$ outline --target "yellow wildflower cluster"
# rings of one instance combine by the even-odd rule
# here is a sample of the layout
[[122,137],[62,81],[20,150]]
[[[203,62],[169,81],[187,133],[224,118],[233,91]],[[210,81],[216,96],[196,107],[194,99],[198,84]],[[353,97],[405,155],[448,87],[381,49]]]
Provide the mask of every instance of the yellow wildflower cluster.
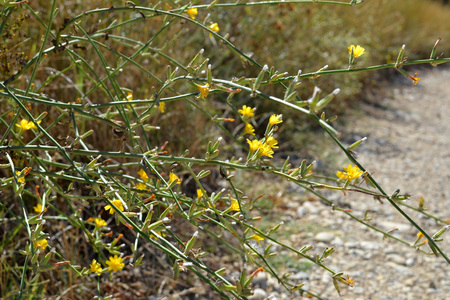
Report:
[[247,139],[247,143],[249,144],[250,150],[253,154],[254,153],[258,150],[259,150],[257,154],[259,158],[260,157],[266,156],[272,158],[274,153],[273,149],[278,148],[277,144],[279,144],[277,140],[271,136],[270,136],[264,142],[260,140],[255,140],[249,141],[251,140]]
[[244,134],[256,135],[254,134],[255,130],[254,127],[249,123],[245,123]]
[[17,181],[20,183],[25,183],[25,175],[19,176],[21,172],[22,171],[15,171],[17,177]]
[[241,109],[238,110],[239,113],[244,117],[249,117],[249,118],[254,116],[254,114],[255,108],[252,108],[245,105],[243,105]]
[[203,85],[197,85],[197,89],[199,90],[200,94],[197,98],[200,98],[205,99],[208,95],[210,90],[209,85],[207,82],[206,84],[202,86]]
[[269,120],[269,126],[271,127],[275,125],[283,122],[282,119],[282,115],[277,115],[273,114],[273,116],[272,114]]
[[195,20],[195,17],[198,13],[198,9],[196,8],[189,8],[186,12],[189,16],[191,19]]
[[93,220],[95,224],[96,227],[99,228],[107,225],[106,221],[101,218],[93,218]]
[[[113,200],[112,202],[120,211],[124,211],[124,207],[122,202],[119,200]],[[109,212],[110,214],[114,214],[115,210],[111,205],[106,205],[105,208],[105,210],[109,210]]]
[[240,208],[238,200],[234,199],[233,199],[231,204],[229,208],[226,210],[231,211],[240,211]]
[[238,110],[238,113],[242,115],[242,118],[245,123],[244,132],[244,134],[256,135],[254,134],[255,130],[254,127],[249,123],[249,119],[253,117],[254,117],[256,108],[248,107],[250,106],[243,105],[241,109]]
[[95,260],[97,259],[93,259],[91,264],[90,267],[90,272],[95,273],[97,273],[97,275],[100,275],[102,270],[102,268],[100,264]]
[[138,174],[141,178],[141,179],[145,181],[148,180],[148,176],[146,172],[142,169],[141,168],[138,172]]
[[123,259],[117,255],[114,255],[114,257],[110,257],[108,261],[106,261],[106,263],[108,266],[108,270],[112,272],[113,271],[121,271],[125,265],[123,262]]
[[253,162],[255,157],[254,154],[259,158],[265,156],[272,158],[274,153],[273,149],[278,148],[278,142],[272,135],[274,130],[274,126],[283,122],[282,119],[282,115],[275,115],[275,114],[270,117],[266,132],[266,137],[260,140],[256,139],[252,140],[246,139],[249,146],[250,151],[248,159],[251,159],[251,162]]
[[254,153],[257,151],[259,152],[257,153],[258,157],[261,157],[266,156],[272,158],[274,153],[272,149],[267,143],[263,143],[263,142],[259,140],[255,140],[249,141],[251,140],[247,139],[247,143],[249,144],[250,150],[253,154]]
[[356,58],[361,56],[365,53],[365,49],[359,45],[352,45],[348,47],[349,52],[350,56],[353,52],[353,57]]
[[363,171],[358,168],[358,166],[352,166],[350,163],[347,168],[344,166],[343,168],[345,172],[339,171],[338,170],[336,175],[341,179],[351,181],[359,177],[363,174]]
[[[16,123],[16,126],[20,128],[25,131],[28,130],[33,129],[37,130],[37,128],[35,124],[31,121],[25,120],[27,119],[23,119],[19,122],[21,123]],[[36,122],[39,124],[42,122],[40,121]]]
[[33,207],[33,210],[37,213],[41,213],[42,209],[42,204],[38,203],[37,205]]
[[261,247],[261,241],[265,239],[264,238],[256,234],[255,233],[252,237],[251,235],[251,239],[252,239],[258,242],[258,243]]
[[215,32],[219,32],[219,28],[218,23],[212,23],[209,27],[209,29]]
[[34,248],[39,249],[40,249],[44,250],[48,245],[48,241],[45,239],[41,239],[43,240],[34,241],[33,244]]
[[171,172],[169,175],[169,184],[173,182],[177,182],[175,183],[181,185],[181,181],[177,175]]

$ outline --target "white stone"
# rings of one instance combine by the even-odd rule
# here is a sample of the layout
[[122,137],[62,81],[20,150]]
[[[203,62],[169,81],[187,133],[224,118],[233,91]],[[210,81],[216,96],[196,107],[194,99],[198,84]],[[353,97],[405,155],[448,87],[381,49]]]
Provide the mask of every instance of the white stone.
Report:
[[335,237],[333,233],[329,232],[321,232],[315,235],[314,239],[319,242],[330,243]]

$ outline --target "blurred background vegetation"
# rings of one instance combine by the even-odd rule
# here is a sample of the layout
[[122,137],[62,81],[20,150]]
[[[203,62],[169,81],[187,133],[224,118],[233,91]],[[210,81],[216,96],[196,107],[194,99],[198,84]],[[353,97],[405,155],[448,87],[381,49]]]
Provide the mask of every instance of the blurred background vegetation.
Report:
[[[432,47],[438,38],[442,38],[437,53],[443,52],[448,56],[450,48],[450,7],[441,1],[423,0],[375,0],[368,0],[361,5],[353,7],[315,4],[284,4],[244,7],[200,9],[196,18],[208,25],[216,21],[220,29],[219,34],[224,35],[243,52],[249,55],[259,63],[274,66],[276,70],[294,75],[301,69],[305,72],[314,72],[327,65],[329,69],[348,68],[348,45],[358,44],[366,48],[366,54],[359,59],[357,67],[395,62],[398,52],[402,45],[406,44],[406,55],[410,59],[428,58]],[[165,16],[146,18],[137,11],[121,11],[116,8],[126,5],[125,1],[57,1],[58,13],[54,19],[52,29],[55,34],[61,33],[60,45],[71,50],[71,55],[64,51],[47,54],[37,70],[33,90],[54,99],[76,102],[78,98],[96,103],[104,103],[113,101],[104,90],[97,88],[86,96],[96,83],[89,78],[96,74],[105,79],[107,74],[90,43],[68,44],[74,36],[84,36],[73,26],[64,27],[65,19],[70,19],[96,8],[112,8],[107,12],[83,16],[79,25],[104,46],[99,48],[112,69],[124,61],[117,53],[130,57],[136,49],[155,35],[164,24]],[[132,91],[134,99],[149,99],[152,95],[152,86],[159,90],[166,78],[166,65],[177,66],[168,57],[173,58],[182,65],[187,65],[201,49],[205,50],[203,57],[209,57],[214,76],[226,79],[243,76],[254,77],[259,71],[226,46],[189,22],[177,20],[160,36],[153,40],[145,54],[137,56],[134,60],[145,69],[129,64],[115,76],[125,94]],[[204,109],[210,115],[226,118],[237,118],[237,114],[227,103],[224,95],[211,93],[206,100],[191,104],[185,101],[167,103],[166,112],[154,114],[148,122],[162,129],[151,134],[152,148],[169,141],[168,152],[179,155],[189,148],[191,156],[203,156],[208,141],[223,134],[220,129],[210,126],[209,120],[198,108]],[[7,12],[6,7],[1,5],[0,80],[11,80],[8,87],[25,90],[31,75],[32,66],[19,77],[13,77],[28,61],[38,53],[45,30],[39,19],[48,22],[51,1],[31,1],[28,5],[39,14],[35,15],[23,4]],[[299,96],[307,100],[316,84],[327,93],[339,87],[342,91],[328,110],[326,115],[347,113],[357,108],[360,101],[376,101],[372,94],[396,74],[394,70],[354,73],[336,76],[323,76],[312,81],[304,80]],[[280,152],[294,152],[301,158],[320,156],[320,146],[314,146],[313,141],[321,145],[307,117],[299,116],[246,94],[236,94],[232,101],[236,108],[244,104],[257,107],[257,116],[264,116],[266,112],[283,114],[285,122],[279,132]],[[94,133],[85,140],[91,149],[118,151],[120,146],[114,138],[110,127],[96,128],[95,122],[88,120],[80,125],[80,133],[94,128]],[[9,103],[0,98],[0,112],[5,123],[0,123],[0,135],[5,131],[14,114]],[[134,1],[139,6],[156,6],[166,11],[186,1]],[[68,278],[47,278],[52,282],[64,281],[51,292],[57,294],[76,281],[69,273]],[[68,126],[55,126],[50,132],[55,138],[74,134]],[[88,252],[88,247],[75,247],[76,242],[70,241],[62,252],[70,257],[75,250]],[[48,115],[43,122],[50,124],[61,113],[54,107],[47,107]],[[197,92],[195,86],[178,82],[174,89],[181,92]],[[31,102],[27,107],[34,116],[41,114],[44,106]],[[159,273],[148,281],[157,288],[166,274]],[[285,92],[270,85],[264,92],[278,97]],[[95,72],[73,62],[81,57],[86,60]],[[142,275],[132,273],[131,278],[138,285]],[[13,240],[2,242],[0,249],[11,247]],[[129,21],[128,25],[107,29],[113,24]],[[236,125],[224,124],[232,132],[237,131]],[[32,132],[26,132],[23,139],[32,140]],[[116,287],[111,284],[105,291],[113,293]],[[233,153],[238,150],[232,145],[225,149]],[[167,90],[163,96],[176,95],[173,91]],[[267,119],[257,118],[259,124],[267,123]],[[250,193],[258,193],[256,184]],[[6,284],[7,279],[3,275],[1,284]],[[269,212],[275,199],[267,207]],[[50,41],[44,48],[53,46]],[[218,1],[223,3],[236,1]]]
[[[314,72],[327,65],[329,69],[348,68],[348,45],[359,44],[366,48],[366,54],[360,58],[356,67],[395,62],[399,50],[404,43],[408,59],[428,58],[432,47],[438,38],[442,38],[437,52],[447,52],[450,48],[450,8],[440,1],[422,0],[377,0],[376,6],[370,1],[354,7],[316,4],[284,4],[259,6],[206,9],[200,9],[197,19],[206,23],[218,22],[221,35],[226,35],[233,44],[260,63],[274,66],[276,70],[294,75],[301,69],[305,72]],[[130,63],[117,76],[120,85],[132,91],[134,99],[145,99],[151,97],[153,85],[158,91],[165,79],[166,65],[176,66],[165,57],[169,56],[185,66],[200,49],[205,49],[204,57],[210,58],[214,73],[225,79],[244,76],[255,76],[259,70],[245,62],[228,47],[213,39],[189,22],[178,22],[153,41],[147,53],[133,59],[148,70],[147,75]],[[135,51],[137,46],[134,40],[144,43],[161,28],[164,16],[143,19],[139,12],[117,11],[112,10],[108,13],[102,13],[100,20],[96,14],[83,17],[79,23],[90,35],[104,30],[103,37],[97,39],[106,46],[100,49],[111,67],[124,61],[113,52],[129,56]],[[9,77],[38,52],[39,43],[45,29],[28,10],[19,6],[8,16],[4,17],[0,59],[1,81]],[[206,118],[185,102],[168,103],[167,114],[154,116],[150,122],[163,128],[152,137],[155,145],[160,145],[169,139],[171,149],[180,152],[188,147],[194,156],[198,145],[218,134],[210,128],[204,132]],[[357,106],[358,101],[367,100],[365,90],[378,86],[395,74],[394,70],[356,73],[335,76],[323,76],[313,82],[305,81],[299,95],[304,99],[310,97],[314,85],[318,85],[327,93],[339,87],[341,92],[330,108],[331,113],[341,113]],[[47,86],[39,86],[48,78],[72,65],[75,55],[71,58],[63,52],[57,52],[44,59],[37,71],[36,89],[54,99],[65,99],[69,102],[75,101],[92,88],[94,83],[76,67],[72,67]],[[101,7],[123,6],[124,1],[65,1],[58,3],[58,13],[53,23],[53,31],[57,33],[66,18],[70,19],[89,10]],[[67,46],[86,60],[100,77],[106,76],[103,66],[98,63],[98,56],[89,44],[78,44]],[[211,96],[207,103],[199,104],[209,108],[210,114],[226,117],[234,115],[221,96]],[[113,140],[99,137],[111,136],[111,128],[96,128],[89,141],[98,149],[111,149]],[[237,103],[258,106],[257,112],[270,111],[285,113],[273,104],[265,104],[259,99],[237,94],[233,100]],[[39,13],[38,17],[47,22],[50,1],[33,1],[28,4]],[[102,89],[97,89],[87,97],[95,104],[111,101]],[[13,87],[24,88],[31,72],[30,67],[23,76],[13,82]],[[59,41],[63,44],[71,40],[70,35],[80,35],[72,25],[60,32],[68,36]],[[105,30],[114,20],[118,23],[133,19],[138,20],[115,29]],[[178,1],[160,1],[157,5],[165,9],[178,6]],[[266,93],[281,95],[283,91],[270,86]],[[140,6],[152,5],[152,1],[135,1]],[[296,130],[306,131],[310,129],[307,123]],[[180,131],[169,131],[164,128],[174,128],[174,124]],[[186,90],[192,90],[192,86],[180,87]],[[42,112],[34,111],[35,116]]]

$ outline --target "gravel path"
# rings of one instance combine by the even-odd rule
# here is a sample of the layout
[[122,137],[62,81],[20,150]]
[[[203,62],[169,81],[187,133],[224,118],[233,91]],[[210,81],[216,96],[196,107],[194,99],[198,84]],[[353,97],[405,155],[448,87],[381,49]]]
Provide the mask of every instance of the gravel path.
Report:
[[[447,123],[450,104],[450,70],[431,70],[423,74],[418,86],[407,85],[394,87],[393,97],[382,99],[378,108],[370,110],[369,114],[361,120],[356,120],[353,127],[358,131],[355,137],[360,134],[369,138],[359,150],[358,159],[373,175],[389,195],[399,188],[402,193],[409,193],[413,195],[407,203],[417,207],[420,197],[424,198],[429,212],[444,219],[450,218],[450,191],[448,183],[450,176],[450,128]],[[330,244],[337,246],[337,252],[330,261],[337,269],[349,274],[356,282],[354,290],[343,289],[342,293],[345,299],[450,299],[450,267],[442,257],[428,256],[391,239],[383,240],[381,234],[370,231],[343,216],[338,218],[330,218],[329,227],[340,228],[332,233],[334,237]],[[346,203],[360,216],[368,209],[373,211],[371,224],[386,230],[398,228],[395,235],[412,243],[415,241],[417,231],[386,201],[383,205],[365,196],[357,195],[349,195],[341,198],[337,202]],[[432,220],[425,218],[406,208],[405,211],[430,233],[437,231],[441,226]],[[322,272],[314,272],[311,276],[312,284],[331,280]],[[450,256],[450,237],[447,232],[441,245],[443,252]],[[322,295],[334,300],[337,296],[332,285],[329,285]]]
[[[358,159],[373,175],[387,193],[391,194],[397,189],[413,195],[406,203],[417,208],[420,197],[424,198],[428,212],[445,220],[450,218],[450,191],[448,183],[450,176],[450,128],[447,123],[450,103],[450,69],[439,68],[420,72],[421,81],[414,87],[411,83],[394,85],[392,95],[388,98],[378,100],[377,105],[365,107],[366,114],[353,122],[353,138],[358,139],[367,136],[368,140],[358,148]],[[297,219],[302,222],[318,222],[318,218],[325,229],[312,235],[313,253],[319,253],[326,247],[335,246],[336,252],[326,260],[326,264],[333,270],[341,271],[355,280],[354,288],[341,287],[342,299],[399,299],[450,299],[450,267],[443,258],[417,252],[416,250],[392,239],[383,239],[381,235],[352,220],[341,212],[333,211],[318,201],[305,203],[297,209]],[[333,193],[332,197],[341,207],[352,208],[355,215],[362,218],[366,210],[370,210],[370,224],[386,231],[397,228],[393,235],[413,244],[416,238],[417,230],[411,225],[385,200],[383,204],[366,195]],[[339,299],[328,273],[316,266],[304,272],[293,270],[293,276],[326,299]],[[431,235],[443,226],[407,208],[402,208]],[[289,295],[277,289],[275,284],[275,290],[259,289],[253,299],[262,299],[273,292],[276,299],[298,299],[298,296]],[[444,234],[444,241],[440,243],[441,249],[450,257],[450,230]],[[292,238],[293,247],[304,245],[306,241]],[[270,282],[270,278],[259,278]]]

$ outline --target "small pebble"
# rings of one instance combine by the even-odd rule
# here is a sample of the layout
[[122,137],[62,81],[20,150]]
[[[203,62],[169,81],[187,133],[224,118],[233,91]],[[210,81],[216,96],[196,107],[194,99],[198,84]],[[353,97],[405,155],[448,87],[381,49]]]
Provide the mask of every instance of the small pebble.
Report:
[[335,237],[333,233],[329,232],[321,232],[315,235],[314,239],[319,242],[330,243]]

